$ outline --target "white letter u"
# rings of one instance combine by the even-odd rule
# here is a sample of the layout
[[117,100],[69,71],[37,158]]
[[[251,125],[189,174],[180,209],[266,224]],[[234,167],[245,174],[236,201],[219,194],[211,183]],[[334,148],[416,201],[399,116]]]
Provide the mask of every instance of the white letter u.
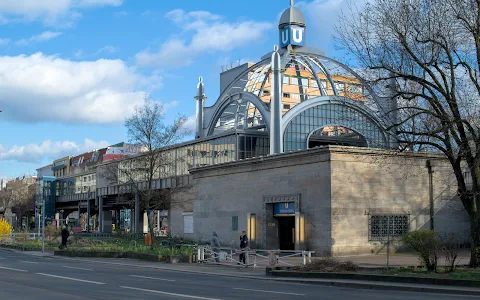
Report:
[[294,42],[299,43],[301,43],[303,39],[303,31],[298,29],[292,28],[292,34]]
[[289,40],[289,32],[288,30],[284,30],[284,32],[283,30],[281,34],[282,40],[282,44],[287,44]]

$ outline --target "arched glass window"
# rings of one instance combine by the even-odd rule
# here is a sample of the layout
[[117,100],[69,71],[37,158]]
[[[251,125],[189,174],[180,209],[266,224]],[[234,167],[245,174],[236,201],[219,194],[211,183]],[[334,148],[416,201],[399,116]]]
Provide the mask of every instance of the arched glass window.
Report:
[[[347,128],[364,138],[366,146],[374,148],[387,148],[388,145],[382,129],[368,116],[364,113],[350,106],[342,104],[333,103],[331,104],[321,104],[305,109],[292,118],[290,122],[286,125],[284,133],[284,152],[306,149],[308,146],[310,135],[318,133],[319,129],[325,130],[325,128],[333,127],[334,129]],[[334,131],[331,132],[339,133]]]

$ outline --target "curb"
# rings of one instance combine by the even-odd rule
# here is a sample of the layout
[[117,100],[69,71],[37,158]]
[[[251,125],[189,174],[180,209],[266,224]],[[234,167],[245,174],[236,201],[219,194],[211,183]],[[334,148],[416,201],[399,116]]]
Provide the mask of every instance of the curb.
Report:
[[348,280],[359,281],[380,282],[385,283],[387,282],[399,284],[409,284],[441,286],[447,286],[467,288],[473,288],[480,289],[480,281],[444,278],[422,277],[401,276],[397,276],[377,274],[355,273],[337,273],[315,272],[306,272],[306,273],[267,269],[265,275],[280,278],[286,278],[318,279],[327,280],[331,279],[336,280]]
[[379,290],[385,290],[407,292],[425,293],[458,295],[473,296],[480,297],[480,289],[475,289],[471,288],[467,289],[459,289],[440,287],[434,287],[430,286],[426,287],[419,286],[397,285],[385,284],[369,282],[354,282],[354,280],[350,281],[335,280],[314,280],[302,279],[284,278],[282,279],[278,278],[273,280],[284,282],[294,283],[311,284],[342,288],[358,289]]

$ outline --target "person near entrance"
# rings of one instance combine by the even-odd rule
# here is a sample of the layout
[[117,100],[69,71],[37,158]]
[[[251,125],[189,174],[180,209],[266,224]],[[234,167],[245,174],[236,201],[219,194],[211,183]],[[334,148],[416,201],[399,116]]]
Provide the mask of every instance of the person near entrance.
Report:
[[246,252],[248,245],[248,238],[246,234],[246,231],[242,231],[240,238],[240,245],[241,251],[239,259],[239,261],[245,265],[246,263]]
[[220,261],[219,257],[220,253],[220,249],[221,247],[220,245],[218,236],[216,232],[215,231],[212,233],[211,244],[211,245],[214,257],[215,257],[215,260],[218,264]]

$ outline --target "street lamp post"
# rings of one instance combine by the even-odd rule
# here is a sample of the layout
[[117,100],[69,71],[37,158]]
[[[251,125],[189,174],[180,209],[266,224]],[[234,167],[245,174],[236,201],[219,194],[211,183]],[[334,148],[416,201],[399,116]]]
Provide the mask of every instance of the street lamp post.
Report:
[[432,168],[431,160],[429,158],[426,162],[426,167],[428,171],[429,179],[429,196],[430,216],[430,230],[434,231],[434,210],[433,191],[433,174],[434,172]]

